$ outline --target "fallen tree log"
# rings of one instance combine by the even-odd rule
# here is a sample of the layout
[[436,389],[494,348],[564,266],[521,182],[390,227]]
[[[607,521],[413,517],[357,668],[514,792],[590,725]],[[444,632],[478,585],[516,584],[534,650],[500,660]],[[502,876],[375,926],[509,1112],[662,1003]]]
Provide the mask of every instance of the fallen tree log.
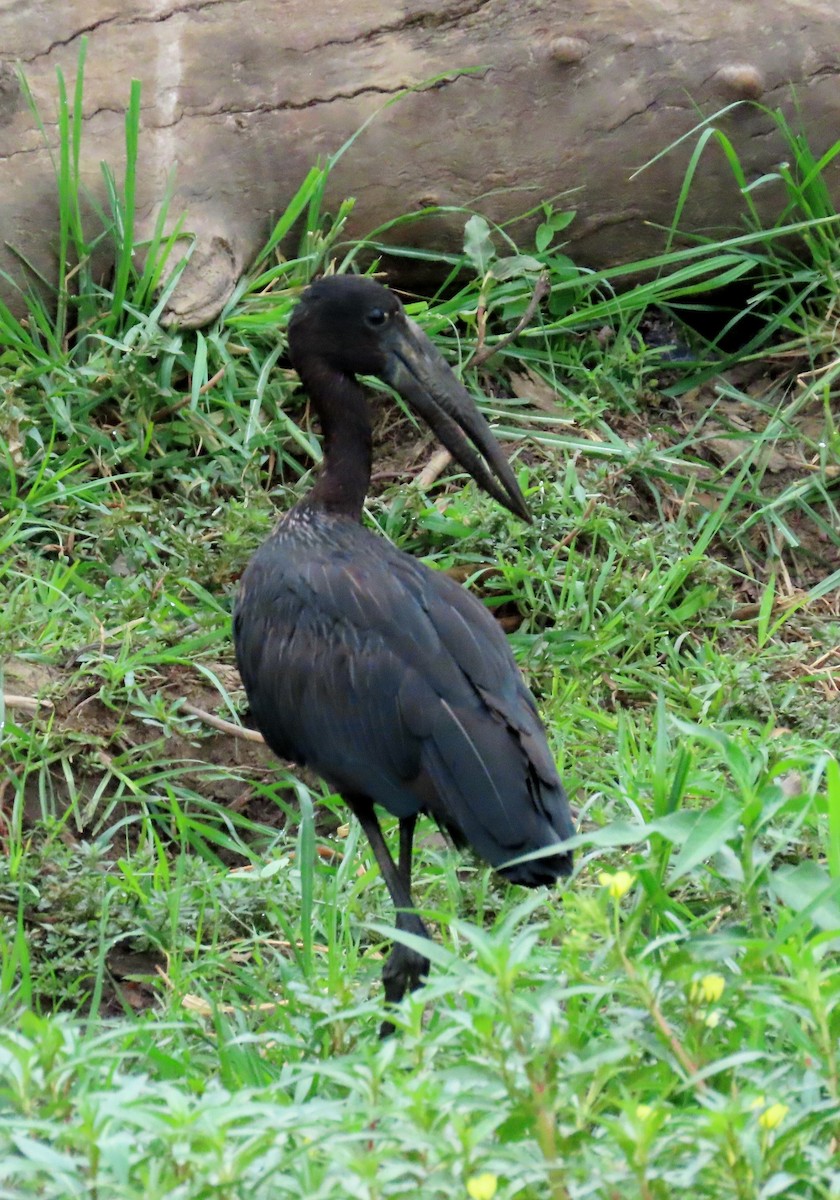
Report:
[[[26,278],[23,259],[50,281],[56,275],[57,199],[49,152],[19,86],[15,64],[25,72],[52,145],[56,142],[56,67],[73,83],[81,35],[88,37],[80,176],[100,204],[104,201],[100,160],[121,169],[129,78],[142,80],[142,114],[137,203],[140,234],[151,229],[171,171],[176,171],[170,213],[185,212],[199,244],[171,306],[183,324],[199,325],[215,315],[316,157],[332,154],[392,95],[441,75],[438,85],[405,96],[370,123],[332,173],[327,201],[334,210],[344,195],[357,198],[349,233],[360,234],[403,212],[429,206],[468,206],[495,221],[505,221],[549,197],[574,190],[563,204],[579,214],[567,234],[575,261],[596,267],[636,260],[661,248],[676,200],[693,143],[688,139],[638,175],[638,167],[689,132],[702,117],[740,100],[795,111],[818,154],[832,144],[840,131],[840,11],[835,0],[765,0],[734,5],[727,0],[607,0],[550,4],[533,0],[359,0],[346,4],[307,0],[91,0],[84,6],[53,0],[29,0],[0,8],[0,269],[14,279]],[[683,229],[732,229],[740,204],[731,171],[720,151],[707,154],[682,217]],[[772,170],[783,152],[771,118],[757,105],[736,104],[721,120],[750,179]],[[461,248],[464,216],[442,213],[410,226],[411,241],[449,250]],[[21,295],[0,279],[1,297],[19,311]],[[758,196],[771,212],[780,195],[768,186]],[[840,167],[829,167],[833,191],[840,196]]]

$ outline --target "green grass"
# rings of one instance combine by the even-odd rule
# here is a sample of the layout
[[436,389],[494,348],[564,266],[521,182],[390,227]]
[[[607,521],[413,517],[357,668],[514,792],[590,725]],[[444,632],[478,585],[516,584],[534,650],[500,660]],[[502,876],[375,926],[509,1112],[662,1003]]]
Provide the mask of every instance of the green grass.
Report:
[[[788,199],[773,228],[757,230],[746,180],[744,226],[718,242],[665,251],[639,286],[619,291],[625,271],[588,274],[564,257],[562,200],[541,207],[534,246],[465,212],[465,254],[438,263],[445,285],[409,306],[476,390],[514,460],[536,520],[526,529],[456,476],[423,495],[411,479],[431,451],[404,412],[377,405],[378,479],[366,515],[382,535],[438,568],[458,568],[510,624],[513,648],[539,700],[559,766],[579,812],[577,872],[566,888],[533,894],[504,885],[480,864],[421,837],[415,856],[416,900],[435,930],[429,986],[403,1004],[397,1038],[379,1043],[381,961],[393,920],[370,850],[338,798],[194,715],[190,704],[235,722],[244,700],[232,667],[229,614],[238,574],[276,515],[307,487],[320,455],[295,379],[283,365],[285,323],[303,284],[331,261],[348,270],[363,250],[386,245],[389,228],[353,245],[342,242],[349,202],[332,218],[321,209],[328,164],[314,166],[222,315],[201,333],[166,329],[160,321],[189,240],[161,224],[144,258],[130,254],[139,94],[128,96],[126,180],[105,176],[109,205],[87,229],[77,183],[83,58],[71,99],[60,81],[61,283],[31,298],[26,322],[0,311],[4,400],[0,416],[0,654],[5,665],[0,805],[0,1192],[10,1197],[442,1197],[610,1197],[838,1197],[840,937],[840,544],[835,297],[840,245],[821,173],[839,145],[819,162],[779,115],[792,164],[781,172]],[[753,322],[737,356],[680,329],[695,359],[673,362],[639,336],[648,313],[707,309],[721,280],[744,285]],[[543,270],[552,288],[541,314],[481,370],[469,364],[476,341],[492,346],[516,325]],[[710,122],[701,126],[677,214],[712,142],[739,172],[736,150]],[[114,281],[103,284],[89,264],[100,246],[112,247]],[[295,254],[278,250],[298,221],[304,228]]]

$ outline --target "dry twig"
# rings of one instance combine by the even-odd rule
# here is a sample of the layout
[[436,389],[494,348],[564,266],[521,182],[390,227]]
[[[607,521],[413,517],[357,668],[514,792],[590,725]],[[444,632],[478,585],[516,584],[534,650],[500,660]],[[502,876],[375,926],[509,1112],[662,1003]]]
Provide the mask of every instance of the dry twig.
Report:
[[4,692],[3,696],[3,700],[6,707],[21,709],[28,712],[36,712],[42,709],[53,709],[54,705],[50,700]]
[[183,711],[199,719],[205,723],[229,735],[254,742],[264,744],[264,737],[256,730],[249,729],[235,724],[208,712],[184,700],[181,706]]
[[425,467],[416,478],[416,484],[422,490],[426,490],[435,483],[442,473],[452,462],[452,456],[448,450],[442,449],[435,452]]
[[544,272],[538,279],[528,305],[525,311],[514,329],[504,336],[491,346],[484,344],[484,327],[480,324],[479,333],[479,344],[469,364],[474,367],[483,365],[494,355],[514,341],[519,335],[531,322],[541,302],[550,293],[550,286],[548,274]]

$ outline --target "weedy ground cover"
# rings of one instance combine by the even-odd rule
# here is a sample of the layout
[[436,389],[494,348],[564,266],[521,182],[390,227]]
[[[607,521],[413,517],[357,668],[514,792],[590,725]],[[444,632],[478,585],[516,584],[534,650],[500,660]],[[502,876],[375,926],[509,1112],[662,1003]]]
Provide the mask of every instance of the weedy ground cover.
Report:
[[[784,195],[774,227],[761,227],[734,149],[713,121],[700,127],[680,207],[706,152],[726,152],[746,199],[743,230],[627,268],[647,281],[619,291],[624,272],[588,274],[562,254],[568,204],[541,205],[535,245],[466,213],[464,254],[440,262],[441,290],[408,305],[477,392],[512,456],[536,520],[526,529],[456,476],[414,481],[435,448],[404,412],[376,401],[377,465],[366,517],[384,536],[477,589],[497,612],[539,699],[580,823],[576,876],[563,891],[526,894],[444,847],[429,828],[416,853],[416,898],[435,930],[429,986],[403,1005],[398,1036],[380,1044],[378,976],[392,921],[371,854],[338,800],[240,736],[243,698],[232,663],[228,613],[240,570],[276,516],[308,486],[320,454],[296,380],[284,363],[284,327],[302,285],[327,266],[349,269],[387,244],[389,228],[349,245],[342,230],[351,202],[331,217],[322,210],[329,163],[312,167],[251,272],[210,328],[181,332],[162,323],[167,298],[189,256],[189,239],[165,214],[144,255],[134,255],[133,171],[140,118],[136,87],[128,100],[126,179],[104,178],[107,206],[92,232],[78,218],[82,61],[73,93],[59,86],[60,288],[28,296],[26,320],[0,310],[3,746],[0,767],[0,1191],[11,1197],[519,1197],[764,1197],[840,1195],[837,1161],[840,892],[840,563],[836,217],[821,175],[840,143],[819,160],[777,113],[790,155],[771,183]],[[715,307],[720,284],[739,284],[744,301],[710,340],[679,319]],[[543,275],[546,302],[510,341]],[[113,276],[96,278],[93,251],[112,244]],[[279,252],[300,225],[297,254]]]

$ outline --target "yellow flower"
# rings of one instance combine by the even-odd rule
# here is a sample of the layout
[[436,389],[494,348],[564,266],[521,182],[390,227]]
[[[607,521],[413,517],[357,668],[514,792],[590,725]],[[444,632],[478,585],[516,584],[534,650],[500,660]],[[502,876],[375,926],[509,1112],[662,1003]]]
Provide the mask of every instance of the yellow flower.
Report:
[[767,1130],[774,1130],[782,1123],[789,1111],[789,1106],[778,1102],[771,1105],[763,1112],[759,1118],[759,1123],[761,1127]]
[[492,1200],[496,1194],[498,1183],[497,1176],[489,1171],[467,1178],[466,1186],[467,1192],[471,1200]]
[[601,886],[607,888],[611,898],[619,899],[627,893],[635,882],[635,877],[627,871],[621,870],[615,873],[601,872],[598,877],[598,881]]
[[654,1113],[652,1107],[646,1104],[638,1104],[635,1114],[638,1120],[645,1121]]
[[699,993],[705,1003],[709,1004],[713,1004],[720,1000],[725,988],[725,981],[724,977],[718,974],[709,974],[702,977],[699,983]]

